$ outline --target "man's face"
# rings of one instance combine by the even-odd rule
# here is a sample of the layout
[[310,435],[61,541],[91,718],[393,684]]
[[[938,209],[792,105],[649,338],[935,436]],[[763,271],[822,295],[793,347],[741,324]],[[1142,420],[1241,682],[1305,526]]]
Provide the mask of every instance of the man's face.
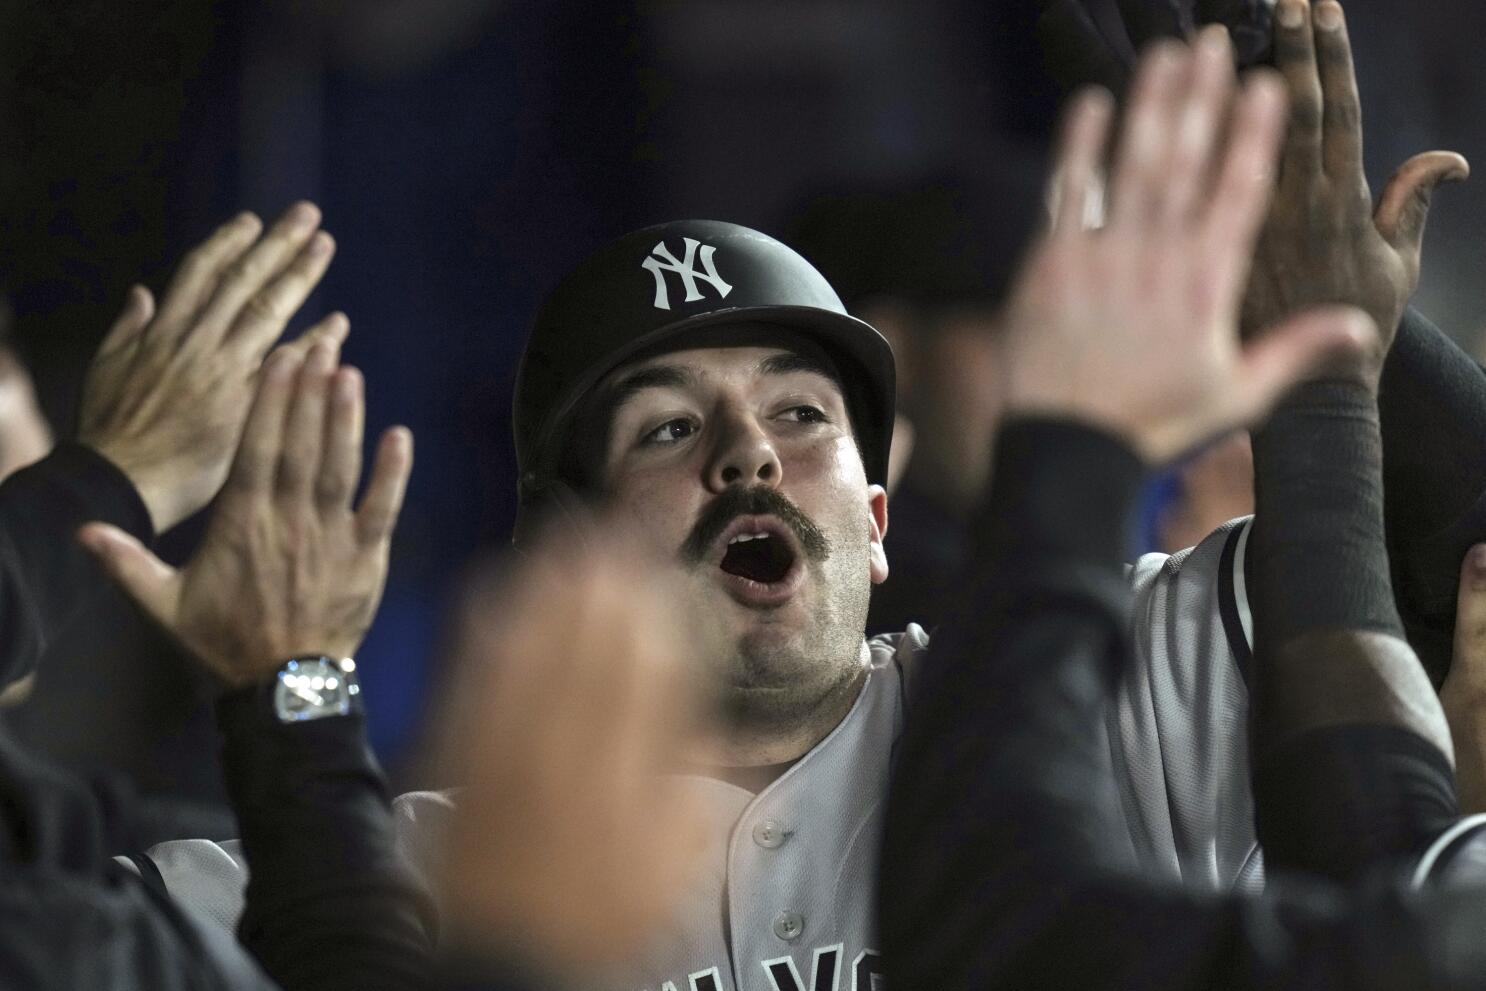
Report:
[[718,681],[731,717],[759,729],[796,721],[861,673],[860,653],[871,584],[888,575],[882,540],[888,518],[884,489],[867,483],[840,387],[822,353],[797,341],[789,346],[714,347],[671,352],[622,366],[599,386],[612,405],[600,475],[610,506],[635,524],[640,538],[680,580],[686,614],[696,619],[699,660]]

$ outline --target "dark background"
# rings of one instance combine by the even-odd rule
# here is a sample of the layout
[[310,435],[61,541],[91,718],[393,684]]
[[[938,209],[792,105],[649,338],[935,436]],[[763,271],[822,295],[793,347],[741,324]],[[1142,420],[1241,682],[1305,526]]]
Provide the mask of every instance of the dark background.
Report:
[[[783,234],[810,194],[947,170],[990,176],[1039,168],[1059,100],[1032,36],[1034,0],[691,0],[647,3],[550,0],[134,0],[7,2],[0,9],[0,282],[16,308],[15,336],[51,418],[65,435],[84,365],[134,280],[159,288],[180,254],[240,207],[271,215],[299,197],[316,200],[340,246],[336,263],[295,327],[337,308],[353,319],[345,357],[367,373],[370,428],[406,422],[417,435],[417,462],[384,605],[361,656],[378,749],[396,765],[410,753],[449,590],[475,551],[505,543],[515,503],[509,413],[514,364],[538,298],[566,268],[602,241],[635,227],[683,215],[716,217]],[[1404,156],[1433,147],[1453,147],[1486,166],[1479,39],[1486,36],[1486,11],[1468,0],[1347,2],[1368,114],[1368,164],[1376,188]],[[1486,216],[1486,179],[1438,196],[1419,305],[1471,349],[1479,346],[1486,321],[1475,235]],[[179,558],[193,538],[190,524],[165,544]]]

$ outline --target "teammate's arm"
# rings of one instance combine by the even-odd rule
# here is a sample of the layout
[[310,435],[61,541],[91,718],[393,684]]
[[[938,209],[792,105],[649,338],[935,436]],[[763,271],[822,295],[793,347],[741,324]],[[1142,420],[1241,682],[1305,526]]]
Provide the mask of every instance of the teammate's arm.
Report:
[[[984,531],[961,605],[938,633],[900,744],[889,807],[880,902],[889,979],[896,987],[1477,987],[1486,904],[1435,893],[1407,902],[1381,887],[1363,893],[1283,878],[1261,899],[1217,898],[1154,883],[1121,855],[1121,815],[1108,778],[1104,710],[1125,664],[1126,599],[1121,564],[1144,463],[1157,463],[1209,431],[1250,419],[1341,342],[1367,343],[1348,314],[1321,314],[1240,346],[1237,331],[1239,284],[1223,247],[1245,255],[1263,212],[1262,167],[1279,142],[1279,107],[1270,83],[1252,82],[1238,107],[1218,172],[1241,183],[1193,199],[1216,151],[1183,145],[1196,134],[1213,143],[1227,102],[1222,70],[1231,55],[1208,45],[1185,65],[1165,50],[1150,57],[1136,83],[1114,175],[1112,225],[1099,234],[1061,225],[1034,253],[1008,313],[1007,371],[1013,415],[1002,431]],[[1072,112],[1059,165],[1061,199],[1081,218],[1080,189],[1099,153],[1108,110],[1083,102]],[[1172,279],[1121,283],[1159,263]],[[1201,229],[1213,238],[1200,253],[1186,239]],[[1186,295],[1191,286],[1230,287],[1232,293]],[[1153,297],[1150,286],[1177,286]]]
[[353,369],[336,369],[337,341],[326,339],[304,354],[286,346],[266,364],[236,459],[198,554],[179,572],[163,563],[127,534],[102,524],[85,527],[80,536],[131,596],[229,687],[218,708],[227,782],[252,868],[239,935],[267,971],[287,989],[423,987],[432,946],[426,899],[398,862],[386,783],[370,751],[356,698],[347,714],[302,722],[282,721],[272,702],[275,673],[287,660],[308,655],[351,658],[371,622],[385,580],[390,540],[411,465],[411,437],[401,428],[384,434],[363,500],[352,507],[361,468],[363,401],[360,377]]

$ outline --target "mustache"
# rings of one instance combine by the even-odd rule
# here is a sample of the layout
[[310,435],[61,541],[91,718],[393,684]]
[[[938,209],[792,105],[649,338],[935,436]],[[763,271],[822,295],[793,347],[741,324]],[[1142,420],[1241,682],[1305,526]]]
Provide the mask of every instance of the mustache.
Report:
[[751,488],[729,488],[706,508],[696,522],[681,549],[681,556],[690,564],[702,563],[708,549],[735,518],[746,515],[773,515],[783,521],[795,535],[808,560],[823,561],[831,553],[829,541],[819,527],[785,497],[769,486],[756,486]]

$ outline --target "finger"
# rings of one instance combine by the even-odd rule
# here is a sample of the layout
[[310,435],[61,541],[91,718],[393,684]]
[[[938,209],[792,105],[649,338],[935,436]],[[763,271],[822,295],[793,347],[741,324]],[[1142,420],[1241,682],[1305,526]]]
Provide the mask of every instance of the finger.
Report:
[[349,320],[343,312],[337,311],[328,315],[312,326],[304,330],[296,338],[280,347],[296,352],[303,356],[320,340],[331,341],[338,351],[349,335]]
[[206,241],[186,255],[163,295],[152,335],[164,342],[174,341],[192,325],[193,318],[213,292],[224,270],[238,259],[252,244],[262,230],[262,222],[255,214],[244,212],[215,231]]
[[229,339],[244,352],[249,361],[257,362],[279,337],[290,320],[321,280],[334,255],[335,243],[331,235],[322,230],[314,233],[282,273],[247,299],[228,334]]
[[1415,156],[1403,164],[1394,174],[1382,193],[1375,214],[1375,225],[1384,238],[1417,274],[1422,248],[1422,241],[1434,190],[1440,183],[1464,181],[1470,174],[1469,164],[1461,155],[1452,152],[1434,151]]
[[1450,678],[1458,683],[1486,680],[1486,544],[1477,544],[1468,551],[1462,564],[1458,587],[1454,647]]
[[[267,299],[259,295],[266,285],[281,273],[310,241],[320,222],[320,211],[311,203],[301,201],[284,213],[252,248],[240,255],[224,272],[208,302],[203,307],[194,321],[201,330],[203,343],[221,340],[250,305],[260,327],[277,319],[279,314],[270,310]],[[290,314],[286,314],[279,324],[280,329]]]
[[1255,241],[1266,216],[1274,185],[1274,168],[1284,120],[1285,88],[1271,73],[1251,71],[1235,107],[1226,150],[1210,200],[1205,237],[1215,270],[1224,274],[1224,284],[1219,287],[1222,299],[1246,279]]
[[177,571],[159,559],[133,536],[114,526],[102,523],[88,523],[78,531],[77,538],[81,544],[94,554],[117,583],[155,620],[171,627],[177,612],[180,589],[180,577]]
[[1371,319],[1362,311],[1349,307],[1336,306],[1311,310],[1294,317],[1274,328],[1263,332],[1245,346],[1235,384],[1239,417],[1244,423],[1252,423],[1263,417],[1285,392],[1306,378],[1327,361],[1348,354],[1361,352],[1377,336]]
[[330,384],[331,398],[319,478],[316,485],[316,499],[323,510],[348,509],[361,471],[361,450],[363,441],[364,419],[363,378],[356,368],[344,367],[336,372]]
[[1140,226],[1154,214],[1162,196],[1172,147],[1175,111],[1182,81],[1187,76],[1190,60],[1178,44],[1162,42],[1155,45],[1142,61],[1132,87],[1130,101],[1110,186],[1112,199],[1111,226]]
[[1282,75],[1289,93],[1291,111],[1283,157],[1283,167],[1286,177],[1304,181],[1322,168],[1322,129],[1324,117],[1322,87],[1317,70],[1315,46],[1312,30],[1309,0],[1281,0],[1276,9],[1274,55],[1275,65]]
[[126,295],[124,307],[102,341],[97,352],[100,359],[137,343],[155,313],[155,303],[153,295],[144,286],[136,284],[130,287]]
[[1220,26],[1210,26],[1202,31],[1194,47],[1193,65],[1188,95],[1181,110],[1176,132],[1171,168],[1164,201],[1164,215],[1169,222],[1186,222],[1211,178],[1211,167],[1218,150],[1217,142],[1234,86],[1233,52],[1226,29]]
[[357,512],[358,532],[363,543],[370,544],[389,539],[401,509],[413,460],[413,435],[407,428],[399,426],[388,429],[382,436],[372,470],[372,476]]
[[313,347],[299,372],[284,425],[282,446],[276,475],[278,492],[295,500],[307,498],[320,473],[330,379],[335,370],[335,348],[330,342],[320,341]]
[[250,410],[229,477],[228,486],[236,491],[265,491],[271,485],[279,459],[285,420],[295,378],[303,364],[303,355],[282,347],[273,353],[265,363],[259,379],[257,392]]
[[1076,95],[1071,101],[1063,127],[1049,197],[1052,216],[1052,234],[1062,236],[1079,233],[1089,227],[1094,205],[1100,198],[1098,192],[1101,181],[1101,165],[1113,115],[1113,100],[1108,92],[1098,89],[1088,89]]
[[1334,0],[1324,0],[1314,8],[1316,54],[1323,93],[1323,166],[1328,177],[1339,183],[1347,183],[1361,187],[1364,181],[1362,116],[1352,54],[1342,6]]

